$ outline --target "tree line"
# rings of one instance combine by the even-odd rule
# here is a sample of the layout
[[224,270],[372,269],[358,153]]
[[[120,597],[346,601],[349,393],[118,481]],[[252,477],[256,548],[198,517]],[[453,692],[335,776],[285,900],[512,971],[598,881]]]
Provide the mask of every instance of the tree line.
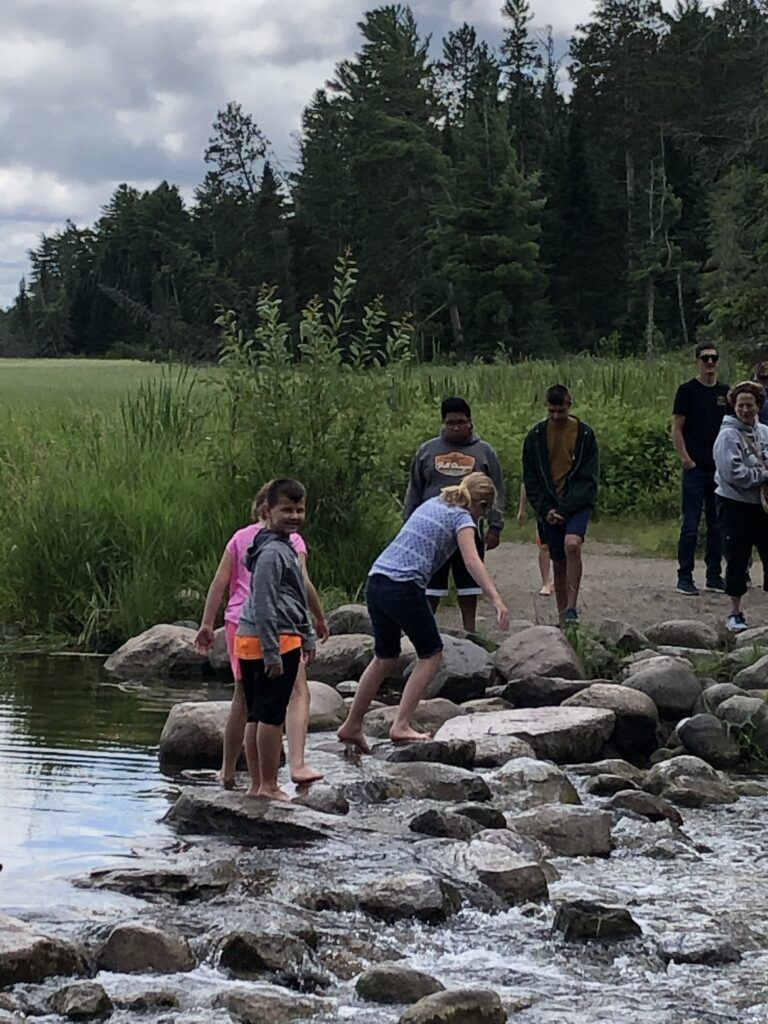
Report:
[[244,328],[253,328],[262,287],[273,287],[290,322],[315,295],[327,296],[339,254],[351,249],[360,272],[357,301],[361,310],[381,296],[390,316],[410,315],[420,356],[487,359],[581,351],[652,352],[704,336],[754,349],[765,338],[768,316],[768,0],[728,0],[711,9],[698,0],[679,0],[670,14],[655,0],[597,0],[591,20],[578,27],[566,55],[557,55],[551,30],[535,31],[528,0],[505,0],[501,43],[495,50],[467,23],[449,32],[440,45],[421,33],[410,8],[397,4],[371,10],[360,24],[360,48],[311,99],[302,116],[297,171],[282,172],[255,117],[233,101],[217,114],[204,156],[208,170],[189,205],[168,181],[145,192],[120,184],[91,228],[70,223],[41,239],[11,307],[0,314],[0,354],[213,356],[217,348],[215,321],[220,309],[233,309]]

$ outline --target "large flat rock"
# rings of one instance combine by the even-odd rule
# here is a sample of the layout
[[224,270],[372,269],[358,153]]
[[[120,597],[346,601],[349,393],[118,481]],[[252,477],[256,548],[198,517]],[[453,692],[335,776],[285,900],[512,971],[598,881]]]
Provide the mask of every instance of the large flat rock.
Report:
[[458,717],[446,722],[438,731],[435,738],[442,740],[460,739],[478,741],[487,736],[515,736],[529,742],[538,757],[561,763],[569,763],[594,760],[598,757],[605,741],[612,735],[615,724],[615,714],[607,709],[558,706],[521,709]]
[[362,825],[356,825],[338,816],[322,813],[298,804],[248,797],[240,793],[208,788],[183,790],[163,819],[183,832],[201,834],[223,834],[232,835],[270,847],[290,847],[328,838],[371,831]]

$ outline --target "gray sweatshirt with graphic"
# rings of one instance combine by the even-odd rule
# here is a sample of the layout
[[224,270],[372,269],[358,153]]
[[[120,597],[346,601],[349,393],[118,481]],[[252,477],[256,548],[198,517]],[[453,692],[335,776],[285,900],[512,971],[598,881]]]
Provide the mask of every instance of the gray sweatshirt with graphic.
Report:
[[497,502],[487,515],[489,529],[500,532],[503,528],[506,494],[503,476],[498,456],[493,447],[473,433],[465,443],[461,444],[448,440],[442,435],[428,440],[418,449],[411,463],[409,482],[404,501],[403,517],[406,521],[418,506],[428,499],[438,496],[443,488],[458,485],[462,478],[473,472],[483,472],[492,479],[497,491]]
[[716,493],[728,499],[748,503],[761,504],[760,486],[768,481],[768,426],[758,423],[750,427],[734,416],[728,414],[724,418],[714,446]]
[[237,632],[240,636],[256,636],[261,641],[265,664],[280,663],[279,636],[289,634],[302,636],[303,650],[315,650],[316,636],[309,612],[305,579],[298,557],[288,537],[265,528],[257,534],[244,559],[245,565],[251,572],[250,591],[241,611]]

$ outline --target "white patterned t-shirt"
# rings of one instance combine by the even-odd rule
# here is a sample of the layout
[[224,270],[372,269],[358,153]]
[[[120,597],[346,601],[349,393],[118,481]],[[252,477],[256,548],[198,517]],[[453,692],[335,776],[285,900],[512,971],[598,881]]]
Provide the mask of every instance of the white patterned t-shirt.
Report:
[[407,520],[396,537],[378,557],[368,575],[381,574],[400,582],[414,582],[425,590],[433,574],[454,554],[458,546],[458,532],[469,527],[476,529],[475,521],[466,509],[448,504],[440,497],[434,497],[421,504]]

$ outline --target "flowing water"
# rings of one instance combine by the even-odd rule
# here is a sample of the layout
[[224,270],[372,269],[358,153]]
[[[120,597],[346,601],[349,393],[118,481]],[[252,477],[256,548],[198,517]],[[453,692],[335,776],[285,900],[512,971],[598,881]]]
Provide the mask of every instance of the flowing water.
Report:
[[[734,806],[684,812],[684,831],[623,818],[613,827],[617,847],[611,858],[554,859],[562,878],[550,886],[551,898],[586,897],[626,905],[643,929],[643,938],[613,946],[568,944],[553,930],[550,904],[532,904],[495,914],[465,908],[445,925],[430,927],[409,923],[377,925],[358,914],[324,913],[328,933],[337,932],[342,960],[364,964],[374,948],[378,958],[403,955],[409,964],[438,975],[445,984],[492,986],[507,1000],[512,1020],[527,1024],[720,1024],[765,1024],[768,1020],[768,919],[765,896],[768,867],[768,797],[743,798]],[[0,659],[0,910],[55,925],[116,920],[139,913],[146,904],[114,893],[77,889],[71,883],[97,866],[120,864],[134,852],[170,849],[179,838],[160,820],[181,780],[163,775],[157,767],[156,745],[169,705],[200,691],[116,686],[106,681],[98,663],[58,658],[41,660]],[[269,897],[289,904],[295,887],[375,877],[383,871],[408,869],[409,848],[383,837],[350,844],[336,842],[293,850],[241,850],[221,839],[218,849],[241,856],[243,874],[262,879]],[[712,966],[665,963],[656,944],[671,933],[693,936],[728,935],[742,953],[740,962]],[[238,890],[206,905],[189,904],[166,911],[164,920],[194,933],[227,926],[259,892]],[[356,1000],[352,982],[333,979],[328,994],[337,1008],[322,1020],[395,1024],[402,1008],[365,1005]],[[231,984],[208,963],[188,975],[153,980],[176,990],[183,1008],[210,1007],[214,993]],[[145,983],[135,976],[99,975],[114,999]],[[148,1020],[127,1011],[117,1011],[113,1023]],[[210,1010],[194,1020],[225,1020]]]

